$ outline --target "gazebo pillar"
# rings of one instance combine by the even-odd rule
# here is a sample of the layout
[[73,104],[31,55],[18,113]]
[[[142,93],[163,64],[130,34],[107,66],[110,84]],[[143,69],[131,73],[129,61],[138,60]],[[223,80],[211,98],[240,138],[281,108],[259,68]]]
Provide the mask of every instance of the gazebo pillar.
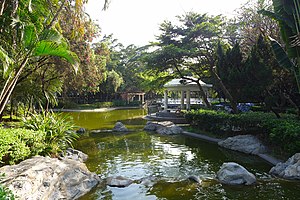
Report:
[[144,94],[142,94],[141,97],[142,104],[144,104],[145,100]]
[[168,107],[168,90],[164,90],[164,111],[167,111]]
[[181,109],[184,109],[184,92],[185,91],[181,90]]
[[186,93],[186,110],[190,110],[190,90],[187,90]]

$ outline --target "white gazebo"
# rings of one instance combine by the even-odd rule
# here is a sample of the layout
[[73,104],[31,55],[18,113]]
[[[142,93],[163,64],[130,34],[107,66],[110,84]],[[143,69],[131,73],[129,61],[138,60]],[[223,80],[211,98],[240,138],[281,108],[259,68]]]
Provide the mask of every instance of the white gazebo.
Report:
[[[180,78],[182,79],[174,79],[170,81],[164,85],[165,90],[164,91],[164,110],[166,111],[168,107],[168,91],[176,91],[181,92],[181,97],[180,104],[181,109],[184,109],[184,104],[186,99],[186,103],[185,107],[188,111],[190,109],[191,99],[191,91],[200,91],[199,87],[198,87],[197,83],[190,80],[184,79]],[[205,93],[208,94],[208,89],[212,87],[212,85],[211,84],[207,84],[202,81],[200,81],[200,85],[202,86]],[[195,79],[192,77],[187,77],[190,79]]]

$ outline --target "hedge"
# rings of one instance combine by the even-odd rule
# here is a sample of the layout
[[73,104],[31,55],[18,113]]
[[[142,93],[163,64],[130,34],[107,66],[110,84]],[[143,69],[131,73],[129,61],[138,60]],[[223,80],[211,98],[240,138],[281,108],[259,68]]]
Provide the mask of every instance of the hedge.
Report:
[[199,128],[199,129],[207,131],[218,134],[224,134],[224,133],[232,135],[243,134],[249,134],[258,135],[262,138],[266,140],[273,145],[280,147],[284,151],[290,154],[300,152],[300,122],[296,115],[285,114],[279,119],[272,113],[254,112],[250,112],[238,114],[230,114],[225,112],[212,110],[206,110],[202,109],[200,110],[195,110],[189,111],[185,113],[185,117],[190,124]]

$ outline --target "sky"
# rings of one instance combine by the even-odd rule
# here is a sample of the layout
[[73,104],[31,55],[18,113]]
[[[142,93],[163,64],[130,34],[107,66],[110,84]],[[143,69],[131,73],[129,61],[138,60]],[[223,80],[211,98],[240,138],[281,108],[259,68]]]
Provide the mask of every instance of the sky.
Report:
[[101,35],[107,34],[105,35],[113,34],[113,38],[118,39],[119,42],[126,46],[132,44],[139,46],[145,45],[152,41],[155,41],[155,36],[159,35],[159,25],[165,20],[176,22],[176,16],[184,14],[191,11],[202,14],[207,13],[211,15],[215,15],[222,14],[230,17],[234,16],[235,10],[245,3],[249,0],[111,0],[109,7],[106,11],[101,11],[105,0],[89,0],[85,10],[91,17],[102,28]]

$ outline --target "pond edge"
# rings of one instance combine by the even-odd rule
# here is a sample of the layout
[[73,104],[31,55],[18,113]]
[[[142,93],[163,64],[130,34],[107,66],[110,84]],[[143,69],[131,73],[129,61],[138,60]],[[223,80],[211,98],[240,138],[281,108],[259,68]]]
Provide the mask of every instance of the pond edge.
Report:
[[[219,144],[217,143],[223,140],[221,139],[216,138],[201,134],[189,132],[187,131],[183,131],[182,134],[187,136],[196,138],[210,142],[217,144]],[[257,156],[268,162],[270,164],[274,166],[283,161],[276,158],[268,154],[258,154]]]

